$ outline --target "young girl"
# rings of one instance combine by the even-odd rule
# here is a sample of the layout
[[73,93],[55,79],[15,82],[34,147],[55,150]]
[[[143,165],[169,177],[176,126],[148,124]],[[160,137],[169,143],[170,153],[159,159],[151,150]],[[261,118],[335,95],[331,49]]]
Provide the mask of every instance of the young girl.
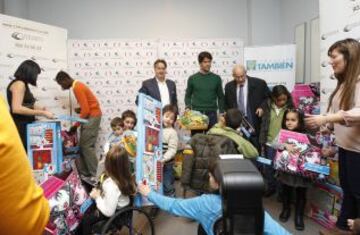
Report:
[[[304,222],[303,218],[306,201],[306,193],[307,189],[311,184],[311,182],[305,178],[296,175],[292,175],[287,173],[278,171],[277,176],[278,180],[282,183],[282,193],[283,205],[282,210],[279,216],[280,221],[285,222],[289,219],[291,212],[290,208],[292,191],[295,189],[296,194],[295,213],[295,228],[298,230],[304,230]],[[284,117],[282,123],[282,129],[284,129],[296,132],[303,133],[305,132],[304,115],[302,111],[297,109],[287,109],[284,114]],[[299,150],[294,147],[294,145],[290,144],[275,144],[277,137],[271,147],[281,150],[286,150],[291,153],[295,153]]]
[[129,130],[134,130],[134,128],[136,125],[137,120],[136,118],[136,114],[131,110],[127,110],[122,113],[122,118],[124,122],[124,131]]
[[[204,194],[200,196],[187,199],[177,199],[161,195],[152,190],[148,185],[144,185],[141,181],[138,185],[138,191],[144,196],[148,197],[148,199],[163,210],[178,216],[186,217],[195,220],[200,223],[202,227],[208,235],[213,235],[213,228],[214,224],[222,215],[222,199],[219,193],[219,187],[220,177],[215,170],[217,166],[216,162],[209,164],[209,187],[214,190],[214,193],[208,194]],[[285,229],[274,220],[272,218],[266,211],[264,214],[264,235],[291,235]]]
[[176,154],[178,145],[178,136],[176,131],[174,128],[174,124],[176,120],[177,109],[176,106],[166,105],[163,109],[163,157],[162,161],[164,165],[163,166],[163,178],[164,194],[168,196],[175,196],[174,177],[174,169],[173,171],[174,163],[174,158]]
[[[266,104],[268,104],[263,108],[264,112],[262,118],[259,139],[262,149],[262,156],[264,156],[268,159],[273,160],[276,152],[274,149],[266,145],[266,143],[271,143],[279,133],[283,119],[286,108],[292,108],[293,104],[291,95],[285,86],[281,85],[278,85],[273,87],[271,95]],[[265,166],[263,170],[264,177],[266,182],[266,191],[264,195],[266,197],[270,196],[276,192],[277,183],[274,176],[275,172],[272,166],[269,167]]]
[[105,163],[105,171],[100,180],[100,187],[96,188],[93,188],[89,196],[95,200],[96,209],[90,213],[85,214],[82,221],[82,234],[91,234],[92,226],[98,222],[112,216],[117,209],[127,206],[130,202],[129,196],[134,195],[135,191],[136,191],[134,182],[130,172],[130,162],[126,150],[118,145],[114,145],[109,151],[106,156]]

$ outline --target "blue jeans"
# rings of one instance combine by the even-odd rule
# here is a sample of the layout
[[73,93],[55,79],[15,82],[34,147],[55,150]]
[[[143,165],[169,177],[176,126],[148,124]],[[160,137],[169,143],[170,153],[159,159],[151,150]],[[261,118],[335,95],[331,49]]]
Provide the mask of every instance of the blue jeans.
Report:
[[163,187],[164,195],[174,197],[175,195],[175,191],[174,182],[175,180],[173,166],[174,168],[174,160],[172,160],[169,162],[164,163],[163,170]]
[[217,123],[217,111],[205,111],[201,113],[206,114],[204,115],[208,116],[209,120],[209,124],[208,129],[209,129]]

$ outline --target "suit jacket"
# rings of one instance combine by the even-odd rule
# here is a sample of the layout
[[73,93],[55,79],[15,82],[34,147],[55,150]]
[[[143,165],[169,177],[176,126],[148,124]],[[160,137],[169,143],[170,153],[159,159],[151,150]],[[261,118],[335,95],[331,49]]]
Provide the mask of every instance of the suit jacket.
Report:
[[[155,99],[159,101],[161,101],[161,99],[159,87],[156,78],[153,78],[143,81],[142,86],[139,90],[138,92],[150,96]],[[167,79],[165,81],[167,85],[169,93],[170,100],[170,104],[175,106],[178,110],[177,99],[176,85],[174,81]],[[137,96],[135,103],[138,104],[138,98]]]
[[[260,107],[263,107],[266,103],[267,98],[270,96],[270,92],[266,82],[263,80],[258,78],[247,76],[248,87],[247,108],[248,112],[252,115],[252,124],[253,124],[257,134],[257,136],[259,132],[261,119],[255,114],[256,110]],[[228,82],[225,86],[225,109],[237,108],[237,95],[236,91],[237,85],[235,80]]]

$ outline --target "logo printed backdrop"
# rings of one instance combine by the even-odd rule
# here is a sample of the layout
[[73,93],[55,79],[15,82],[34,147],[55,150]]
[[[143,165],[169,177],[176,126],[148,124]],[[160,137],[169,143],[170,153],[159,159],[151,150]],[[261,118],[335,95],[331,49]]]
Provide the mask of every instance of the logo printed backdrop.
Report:
[[239,39],[197,39],[193,40],[160,40],[159,45],[159,58],[162,58],[166,60],[168,64],[168,78],[172,79],[176,82],[177,88],[178,100],[180,111],[184,111],[185,105],[184,100],[188,77],[199,71],[198,54],[203,51],[207,51],[211,53],[213,57],[213,61],[211,71],[221,76],[223,83],[223,87],[228,81],[232,80],[232,67],[236,64],[243,62],[243,42]]
[[292,90],[295,84],[295,73],[296,49],[295,45],[281,45],[261,47],[248,47],[244,49],[244,60],[248,75],[264,79],[270,87],[277,85],[285,85],[289,91],[293,91]]
[[110,125],[111,119],[116,116],[121,116],[121,113],[127,109],[136,110],[135,100],[137,93],[141,86],[142,81],[154,77],[153,63],[158,58],[163,58],[168,62],[167,78],[174,80],[177,85],[177,92],[180,109],[184,111],[184,98],[187,80],[190,75],[199,71],[199,66],[197,60],[198,53],[204,50],[211,52],[214,58],[212,71],[218,74],[222,77],[224,84],[231,79],[232,67],[234,64],[242,62],[243,48],[243,42],[238,39],[175,40],[136,40],[110,39],[108,40],[68,40],[68,65],[70,74],[75,78],[87,84],[95,93],[100,101],[103,114],[103,118],[99,135],[98,148],[98,155],[102,153],[104,144],[111,130]]
[[336,79],[333,78],[333,71],[329,63],[327,52],[329,48],[334,42],[347,38],[353,38],[360,41],[360,0],[320,0],[319,8],[320,12],[320,62],[321,66],[320,70],[321,94],[321,109],[323,113],[326,110],[329,97],[336,86]]
[[36,105],[46,108],[57,115],[64,114],[69,114],[69,96],[67,92],[62,91],[53,79],[58,71],[67,68],[67,49],[66,45],[67,35],[67,30],[60,28],[0,14],[0,33],[1,37],[0,52],[0,92],[4,99],[6,99],[6,89],[11,80],[14,79],[13,75],[20,63],[26,60],[30,59],[38,63],[41,67],[42,71],[38,78],[37,87],[29,86],[37,100]]

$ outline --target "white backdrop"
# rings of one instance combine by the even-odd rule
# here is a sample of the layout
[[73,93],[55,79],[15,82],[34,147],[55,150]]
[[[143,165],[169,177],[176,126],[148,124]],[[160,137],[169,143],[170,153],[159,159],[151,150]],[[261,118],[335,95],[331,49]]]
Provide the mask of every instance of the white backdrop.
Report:
[[29,59],[33,60],[39,64],[42,70],[38,78],[37,87],[30,88],[33,92],[39,106],[44,106],[49,110],[57,115],[62,114],[69,114],[69,97],[67,92],[62,91],[53,79],[59,70],[67,68],[67,50],[66,46],[67,34],[67,30],[60,28],[31,21],[4,15],[0,15],[0,33],[1,37],[0,50],[0,92],[4,99],[6,99],[6,90],[7,86],[13,77],[15,71],[22,61]]
[[336,80],[330,78],[333,72],[333,71],[330,65],[328,64],[329,60],[327,54],[328,48],[335,42],[347,38],[353,38],[359,40],[360,38],[360,0],[320,0],[319,11],[320,9],[320,55],[321,67],[320,71],[321,93],[321,109],[323,113],[326,109],[329,96],[336,86]]
[[212,53],[214,58],[212,71],[218,74],[222,77],[224,84],[231,79],[231,71],[234,64],[242,62],[243,48],[243,42],[239,39],[210,39],[188,40],[141,40],[106,39],[102,40],[68,40],[68,60],[69,72],[74,78],[84,82],[94,91],[100,101],[103,114],[103,118],[99,135],[98,154],[102,151],[102,147],[106,139],[110,132],[110,122],[113,117],[120,116],[123,111],[127,109],[136,110],[135,98],[143,80],[154,77],[153,66],[154,61],[158,58],[163,58],[168,62],[167,78],[174,80],[177,84],[177,89],[179,106],[182,111],[184,110],[184,96],[188,77],[199,70],[199,66],[197,60],[198,53],[203,50],[207,50]]
[[[135,100],[137,93],[142,81],[153,76],[153,63],[157,56],[157,51],[158,43],[154,40],[125,40],[116,39],[112,40],[68,40],[68,62],[69,71],[72,77],[86,83],[92,90],[98,98],[101,105],[103,116],[98,142],[97,150],[99,155],[107,138],[110,133],[110,123],[111,119],[117,116],[121,116],[121,113],[127,109],[136,110]],[[72,103],[76,106],[76,101]]]
[[265,80],[270,87],[281,84],[281,85],[285,85],[290,92],[292,90],[295,84],[296,60],[296,46],[292,44],[288,45],[280,45],[257,47],[246,47],[244,50],[244,60],[248,75],[260,78]]

